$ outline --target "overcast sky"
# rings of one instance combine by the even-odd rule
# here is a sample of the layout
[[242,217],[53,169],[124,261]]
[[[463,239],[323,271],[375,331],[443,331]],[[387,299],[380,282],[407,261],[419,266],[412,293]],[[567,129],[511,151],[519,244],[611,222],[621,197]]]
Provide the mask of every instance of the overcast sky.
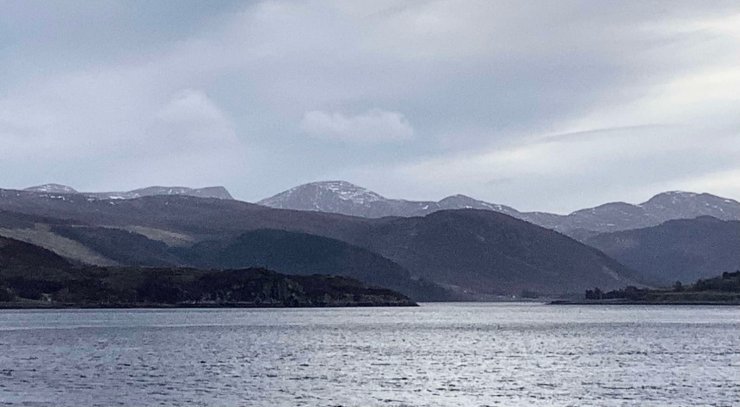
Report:
[[239,199],[254,201],[308,181],[343,179],[367,187],[389,197],[435,200],[457,192],[524,210],[569,211],[613,200],[640,202],[664,190],[687,190],[740,198],[740,2],[661,1],[267,1],[263,2],[199,1],[0,1],[0,188],[18,188],[49,182],[63,183],[81,190],[121,190],[150,185],[225,186]]

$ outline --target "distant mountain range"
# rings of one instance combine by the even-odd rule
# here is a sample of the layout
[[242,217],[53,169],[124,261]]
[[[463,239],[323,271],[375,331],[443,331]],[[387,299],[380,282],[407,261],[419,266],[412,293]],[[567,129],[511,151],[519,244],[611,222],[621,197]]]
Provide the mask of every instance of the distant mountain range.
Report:
[[595,249],[560,234],[491,210],[444,210],[422,217],[361,218],[321,212],[278,209],[232,200],[206,199],[181,195],[153,196],[123,200],[100,200],[77,194],[56,194],[0,189],[0,235],[39,245],[77,262],[107,266],[160,266],[165,265],[236,268],[268,265],[279,272],[303,274],[316,270],[354,277],[368,284],[382,284],[417,298],[447,299],[440,285],[460,298],[485,298],[496,295],[517,295],[526,290],[547,294],[578,293],[595,286],[610,289],[641,283],[639,275]]
[[23,190],[0,190],[0,235],[43,247],[77,263],[113,267],[130,266],[224,268],[264,267],[291,274],[327,273],[356,278],[368,284],[385,286],[421,300],[474,299],[532,291],[550,295],[581,292],[588,288],[614,289],[630,285],[663,285],[717,275],[740,267],[740,202],[708,194],[666,191],[639,205],[617,202],[562,215],[539,212],[524,212],[457,194],[438,201],[409,201],[389,198],[341,180],[306,184],[253,204],[234,200],[224,188],[151,187],[122,193],[80,193],[67,186],[50,184]]
[[65,185],[55,184],[46,184],[27,188],[24,191],[54,194],[78,194],[97,199],[133,199],[147,196],[170,195],[182,195],[199,197],[204,198],[233,199],[230,193],[222,186],[207,187],[203,188],[173,187],[153,186],[130,191],[118,192],[78,192],[73,188]]
[[[273,208],[332,213],[368,218],[424,216],[441,210],[474,209],[496,211],[550,229],[555,230],[582,241],[601,233],[628,230],[656,226],[668,220],[695,218],[701,216],[709,216],[724,220],[740,220],[740,202],[710,194],[675,191],[660,193],[640,205],[621,202],[611,202],[592,208],[583,209],[564,215],[542,212],[521,212],[509,206],[482,201],[463,195],[453,195],[437,201],[418,201],[387,198],[377,193],[345,181],[323,181],[304,184],[257,202],[256,204]],[[222,186],[199,188],[153,186],[124,192],[79,192],[68,186],[56,184],[46,184],[29,188],[24,191],[55,195],[78,194],[93,199],[133,199],[150,196],[165,196],[176,195],[233,200],[232,194]]]
[[404,217],[423,216],[440,210],[455,209],[478,209],[495,211],[582,239],[601,233],[655,226],[672,219],[689,219],[701,216],[710,216],[724,220],[740,220],[740,203],[734,200],[711,195],[677,191],[661,193],[638,205],[621,202],[608,203],[597,207],[579,210],[567,215],[561,215],[543,212],[521,212],[508,206],[481,201],[464,195],[454,195],[438,201],[412,201],[386,198],[372,191],[344,181],[325,181],[301,185],[258,202],[258,204],[275,208],[326,212],[371,218],[394,216]]

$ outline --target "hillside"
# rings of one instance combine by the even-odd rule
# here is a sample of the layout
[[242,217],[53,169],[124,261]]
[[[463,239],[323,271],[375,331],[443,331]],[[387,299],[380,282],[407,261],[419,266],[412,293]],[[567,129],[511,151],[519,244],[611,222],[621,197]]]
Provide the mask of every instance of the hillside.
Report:
[[96,253],[118,264],[141,266],[193,267],[207,269],[234,269],[258,266],[293,275],[305,275],[322,274],[349,277],[370,285],[386,287],[400,292],[418,301],[432,301],[449,300],[451,294],[435,284],[411,278],[409,272],[397,264],[379,255],[362,248],[334,239],[302,233],[260,229],[234,235],[228,233],[196,243],[191,246],[169,246],[162,241],[154,240],[135,232],[112,228],[76,226],[63,226],[51,226],[50,232],[79,242]]
[[615,288],[637,283],[633,272],[600,252],[558,233],[496,212],[476,210],[439,211],[424,217],[383,219],[377,222],[367,231],[356,236],[354,243],[377,252],[415,273],[435,282],[456,287],[465,291],[490,294],[518,294],[525,290],[552,295],[556,294],[577,292],[596,283]]
[[402,293],[418,301],[436,301],[452,299],[451,294],[442,288],[427,281],[411,278],[410,273],[394,262],[371,251],[333,239],[302,233],[263,229],[246,232],[233,239],[218,241],[208,241],[199,243],[190,248],[180,248],[175,250],[189,265],[206,268],[236,268],[250,266],[261,266],[293,275],[328,274],[349,277],[371,285],[387,287]]
[[695,219],[669,221],[657,226],[634,230],[603,234],[586,239],[586,243],[599,249],[628,266],[639,271],[646,277],[659,284],[669,285],[678,280],[685,282],[711,277],[719,270],[734,270],[740,266],[740,221],[723,221],[710,217],[700,217]]
[[363,306],[414,305],[407,297],[385,288],[370,287],[350,278],[325,275],[289,276],[260,268],[214,271],[181,268],[85,267],[75,266],[48,250],[11,239],[0,238],[0,307],[80,307],[225,306],[251,307],[262,306]]
[[40,268],[65,268],[71,266],[69,262],[60,256],[50,251],[34,245],[8,238],[0,237],[0,270],[4,269],[33,267]]

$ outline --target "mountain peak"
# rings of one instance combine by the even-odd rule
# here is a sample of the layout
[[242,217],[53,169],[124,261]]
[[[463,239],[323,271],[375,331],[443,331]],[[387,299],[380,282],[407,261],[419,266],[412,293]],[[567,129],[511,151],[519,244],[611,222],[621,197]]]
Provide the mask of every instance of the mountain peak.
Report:
[[223,186],[211,186],[209,187],[205,187],[197,189],[196,192],[204,195],[208,195],[210,197],[221,199],[232,200],[234,199],[228,190],[228,189]]
[[34,192],[51,193],[55,193],[72,194],[79,193],[74,188],[64,185],[52,183],[35,186],[24,189],[26,191]]
[[490,203],[476,199],[466,195],[460,194],[456,194],[444,198],[438,202],[440,209],[471,209],[490,210],[505,213],[511,216],[517,216],[518,212],[514,209],[503,205]]
[[372,191],[346,181],[338,180],[333,181],[320,181],[302,185],[295,188],[304,188],[317,187],[336,194],[339,199],[350,200],[360,203],[371,202],[386,198]]
[[657,194],[652,197],[642,205],[652,202],[671,201],[685,200],[688,199],[695,198],[699,196],[705,195],[712,196],[708,194],[702,194],[691,192],[675,190],[676,191],[668,191]]
[[313,182],[297,186],[269,198],[259,201],[257,204],[278,208],[332,212],[348,214],[349,207],[355,205],[366,206],[374,202],[385,200],[383,196],[369,190],[346,181],[336,180],[332,181],[325,181]]
[[709,207],[737,206],[738,202],[734,200],[717,196],[707,193],[699,193],[680,191],[668,191],[654,196],[639,206],[644,207],[667,207],[676,206]]
[[218,186],[199,188],[193,188],[177,186],[152,186],[122,193],[108,193],[111,194],[128,195],[131,197],[135,197],[159,195],[182,195],[206,198],[210,198],[225,199],[229,200],[233,198],[226,188]]
[[654,196],[644,203],[638,205],[657,219],[664,221],[672,219],[689,219],[701,216],[709,216],[724,220],[740,219],[740,203],[734,200],[713,195],[706,193],[699,193],[680,191],[668,191]]
[[413,216],[423,216],[436,211],[452,209],[470,209],[493,210],[514,216],[519,213],[512,208],[482,201],[460,194],[449,196],[439,201],[417,201],[387,198],[377,193],[346,181],[336,180],[332,181],[320,181],[300,185],[266,199],[256,202],[261,205],[275,208],[326,212],[371,218],[394,216],[408,217]]
[[324,181],[316,181],[297,186],[296,188],[299,188],[303,186],[312,185],[324,186],[328,187],[347,188],[351,188],[366,189],[347,181],[341,180],[326,180]]
[[466,195],[460,194],[454,194],[456,195],[451,195],[444,198],[440,201],[451,200],[475,200],[475,199]]

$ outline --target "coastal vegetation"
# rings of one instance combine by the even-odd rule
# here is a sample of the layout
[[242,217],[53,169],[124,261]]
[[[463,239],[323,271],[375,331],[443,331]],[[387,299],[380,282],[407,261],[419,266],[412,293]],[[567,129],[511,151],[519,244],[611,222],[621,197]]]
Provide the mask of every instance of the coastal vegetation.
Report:
[[677,280],[670,288],[656,289],[640,288],[632,286],[617,290],[603,291],[598,288],[585,291],[585,298],[587,302],[608,303],[684,303],[688,304],[697,303],[740,304],[740,270],[735,272],[726,272],[716,278],[700,279],[688,286]]
[[388,289],[369,287],[353,279],[343,277],[319,275],[307,276],[290,276],[259,268],[215,271],[188,269],[84,267],[79,268],[48,270],[35,273],[18,273],[13,270],[0,270],[0,307],[246,307],[316,307],[339,306],[407,306],[415,304],[406,297]]

